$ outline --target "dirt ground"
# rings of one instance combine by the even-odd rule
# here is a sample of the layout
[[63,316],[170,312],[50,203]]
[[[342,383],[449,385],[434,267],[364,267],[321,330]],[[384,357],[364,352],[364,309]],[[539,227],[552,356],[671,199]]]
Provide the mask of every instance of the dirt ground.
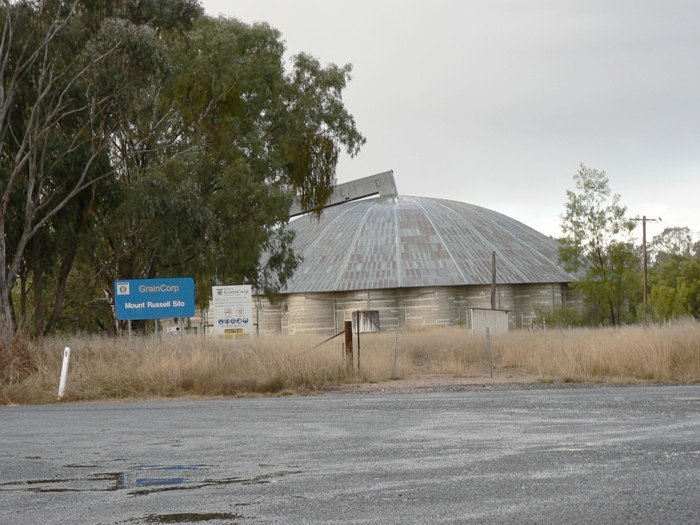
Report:
[[501,389],[510,388],[526,388],[541,384],[537,376],[512,370],[494,370],[492,378],[488,373],[461,377],[437,374],[412,376],[394,380],[371,383],[345,384],[332,387],[327,390],[335,392],[372,393],[382,392],[394,393],[432,392],[462,390],[473,390],[496,387]]

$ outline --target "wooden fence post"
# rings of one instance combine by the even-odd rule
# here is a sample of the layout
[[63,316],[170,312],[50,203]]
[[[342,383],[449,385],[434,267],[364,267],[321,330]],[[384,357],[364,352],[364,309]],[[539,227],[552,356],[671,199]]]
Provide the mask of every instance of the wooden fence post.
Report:
[[345,345],[345,350],[346,364],[347,368],[352,369],[354,364],[353,351],[353,342],[352,325],[352,321],[344,321]]
[[357,325],[356,331],[357,335],[357,353],[358,355],[357,366],[358,372],[360,369],[360,319],[360,310],[357,310],[357,317],[356,321]]

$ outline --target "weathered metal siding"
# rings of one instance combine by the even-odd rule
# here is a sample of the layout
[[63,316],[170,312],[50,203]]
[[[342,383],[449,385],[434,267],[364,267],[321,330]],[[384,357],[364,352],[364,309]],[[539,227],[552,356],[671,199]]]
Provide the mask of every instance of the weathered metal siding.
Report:
[[485,208],[449,200],[396,196],[350,202],[325,210],[320,220],[304,216],[291,222],[289,227],[297,233],[293,249],[304,259],[283,292],[289,294],[397,288],[486,285],[491,282],[491,255],[495,250],[497,257],[497,283],[502,284],[569,282],[576,279],[558,264],[558,243],[515,220]]
[[286,307],[286,301],[277,302],[273,304],[265,297],[257,296],[254,301],[254,311],[257,334],[274,334],[283,332],[283,320]]
[[513,219],[482,207],[449,200],[398,196],[393,190],[378,198],[346,202],[325,210],[320,220],[308,216],[292,221],[289,227],[297,233],[292,249],[304,259],[282,292],[283,307],[261,318],[260,331],[307,332],[339,332],[355,310],[377,310],[382,330],[464,323],[467,308],[490,308],[490,285],[492,278],[492,253],[496,253],[496,308],[508,311],[510,326],[529,326],[538,306],[549,309],[565,305],[574,299],[566,284],[577,279],[558,264],[558,242]]
[[302,294],[294,294],[286,297],[286,311],[283,318],[283,328],[285,333],[302,333],[306,332],[317,333],[334,333],[333,304],[333,295],[312,297],[306,297]]
[[[260,315],[260,333],[301,333],[305,332],[333,334],[342,331],[343,322],[352,320],[352,312],[359,310],[378,310],[381,330],[395,330],[397,326],[402,329],[464,324],[467,308],[490,308],[490,286],[477,286],[453,286],[385,289],[344,292],[285,295],[275,311],[269,306],[263,306],[264,315]],[[534,316],[536,304],[549,309],[566,305],[567,284],[498,285],[496,296],[496,308],[508,311],[510,327],[529,327]]]

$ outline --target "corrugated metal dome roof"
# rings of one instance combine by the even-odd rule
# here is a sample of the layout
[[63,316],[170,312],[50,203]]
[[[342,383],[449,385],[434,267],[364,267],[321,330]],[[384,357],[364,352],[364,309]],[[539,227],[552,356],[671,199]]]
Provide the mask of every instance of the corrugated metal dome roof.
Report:
[[307,216],[291,221],[289,227],[297,232],[293,250],[304,258],[282,293],[295,293],[463,285],[482,285],[491,283],[491,253],[497,252],[497,282],[501,284],[568,282],[576,279],[558,264],[558,246],[556,241],[509,217],[482,207],[455,201],[420,197],[394,196],[355,201],[326,209],[320,220]]

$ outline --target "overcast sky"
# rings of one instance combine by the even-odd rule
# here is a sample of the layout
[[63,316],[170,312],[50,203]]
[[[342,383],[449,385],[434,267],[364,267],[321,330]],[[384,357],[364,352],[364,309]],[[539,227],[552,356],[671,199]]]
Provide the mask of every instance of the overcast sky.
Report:
[[648,226],[649,238],[668,226],[688,226],[700,236],[700,1],[696,0],[503,0],[431,1],[365,0],[203,0],[207,15],[234,17],[248,23],[265,21],[282,32],[289,55],[304,51],[318,57],[322,63],[353,64],[353,78],[343,98],[368,142],[356,158],[343,157],[337,172],[339,183],[392,169],[400,194],[453,199],[483,206],[511,216],[548,235],[559,235],[566,190],[574,188],[573,177],[580,163],[607,172],[613,191],[620,194],[630,216],[662,217],[663,222]]

